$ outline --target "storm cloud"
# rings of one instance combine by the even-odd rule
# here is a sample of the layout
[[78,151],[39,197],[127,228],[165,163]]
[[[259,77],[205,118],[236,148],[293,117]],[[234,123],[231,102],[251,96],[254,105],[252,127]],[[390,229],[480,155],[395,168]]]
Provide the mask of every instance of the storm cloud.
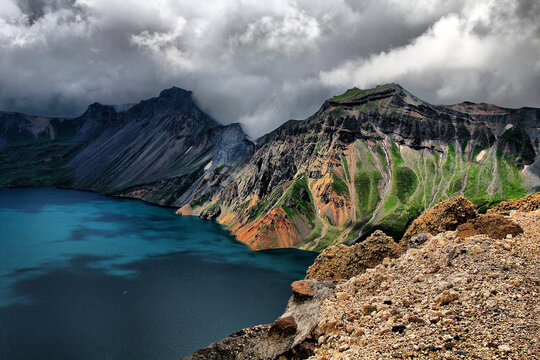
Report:
[[4,0],[0,12],[0,109],[53,116],[78,116],[89,103],[96,101],[112,104],[134,103],[157,94],[164,88],[177,86],[192,90],[201,107],[222,123],[241,122],[248,133],[255,137],[269,131],[290,118],[305,118],[318,109],[325,99],[354,86],[366,88],[382,83],[397,82],[418,96],[432,103],[454,103],[466,100],[495,103],[507,107],[540,106],[540,4],[535,0],[433,0],[411,1],[389,0],[297,0],[254,1],[230,0],[187,1],[171,0]]

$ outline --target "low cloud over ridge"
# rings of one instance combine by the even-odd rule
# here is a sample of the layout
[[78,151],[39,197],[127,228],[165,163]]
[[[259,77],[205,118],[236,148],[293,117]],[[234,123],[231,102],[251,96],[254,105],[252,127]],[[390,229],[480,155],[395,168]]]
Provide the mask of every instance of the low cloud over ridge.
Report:
[[131,103],[156,95],[161,89],[175,85],[192,90],[202,107],[219,121],[227,123],[240,121],[252,136],[259,136],[291,118],[304,118],[317,110],[323,100],[352,86],[368,87],[387,82],[398,82],[415,94],[433,103],[453,103],[465,100],[490,102],[509,107],[540,106],[540,5],[535,0],[425,0],[421,1],[375,0],[356,1],[286,0],[255,2],[238,0],[197,2],[165,0],[152,1],[132,0],[5,0],[0,13],[0,109],[47,115],[77,116],[92,101],[107,103]]

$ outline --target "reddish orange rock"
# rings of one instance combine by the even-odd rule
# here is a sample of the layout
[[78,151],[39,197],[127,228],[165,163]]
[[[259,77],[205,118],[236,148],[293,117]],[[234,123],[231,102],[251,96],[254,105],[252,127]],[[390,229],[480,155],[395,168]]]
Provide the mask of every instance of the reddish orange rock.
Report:
[[313,291],[310,285],[307,281],[303,280],[299,280],[301,281],[296,281],[291,284],[291,288],[294,295],[298,297],[312,297],[313,295]]

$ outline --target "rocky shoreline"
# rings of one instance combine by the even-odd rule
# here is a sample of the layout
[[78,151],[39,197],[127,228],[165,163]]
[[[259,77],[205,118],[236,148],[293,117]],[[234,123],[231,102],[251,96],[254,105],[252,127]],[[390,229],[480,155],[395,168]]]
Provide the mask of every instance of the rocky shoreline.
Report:
[[[502,202],[487,215],[479,215],[463,197],[452,198],[428,210],[409,227],[399,252],[385,241],[384,234],[375,234],[364,242],[344,249],[344,245],[332,246],[321,253],[308,273],[307,279],[292,283],[292,295],[285,312],[274,324],[262,325],[240,331],[193,354],[188,360],[209,359],[410,359],[540,359],[540,308],[537,303],[540,293],[540,192],[517,201]],[[378,254],[370,264],[361,255]],[[489,227],[477,226],[487,221]],[[422,232],[429,228],[433,233]],[[491,230],[490,237],[484,233]]]

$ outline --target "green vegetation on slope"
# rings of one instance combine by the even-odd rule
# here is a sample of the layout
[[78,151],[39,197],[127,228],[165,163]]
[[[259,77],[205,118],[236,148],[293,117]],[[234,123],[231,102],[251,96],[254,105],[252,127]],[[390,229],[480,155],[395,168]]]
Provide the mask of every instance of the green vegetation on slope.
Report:
[[255,220],[272,208],[274,205],[280,198],[283,193],[283,189],[282,186],[277,186],[274,190],[267,198],[266,200],[261,202],[252,208],[250,210],[250,215],[248,221],[250,222]]
[[332,97],[332,101],[337,102],[350,99],[358,95],[368,95],[376,93],[382,91],[386,90],[393,86],[393,84],[384,84],[386,85],[381,85],[377,86],[374,88],[365,90],[356,88],[356,87],[349,89],[344,93],[340,95]]
[[517,166],[510,161],[499,151],[497,151],[496,158],[499,178],[504,196],[505,199],[518,199],[526,195],[528,192],[524,185],[521,176],[520,171]]
[[386,156],[383,149],[382,148],[379,144],[377,144],[376,149],[378,157],[382,167],[383,171],[386,171],[387,169]]
[[386,200],[384,208],[386,212],[390,211],[397,205],[399,200],[403,205],[415,191],[418,185],[418,178],[412,169],[404,164],[405,162],[396,144],[392,142],[390,149],[391,170],[393,174],[391,190]]
[[406,166],[400,166],[396,169],[395,176],[395,186],[393,190],[401,202],[405,204],[409,198],[415,191],[418,184],[418,180],[416,175],[412,169]]
[[333,180],[332,187],[335,193],[346,198],[349,198],[349,189],[346,183],[339,177],[334,173],[333,174]]
[[327,232],[323,238],[321,238],[318,244],[315,248],[314,250],[317,251],[321,251],[323,250],[330,245],[334,243],[339,236],[341,234],[342,230],[338,228],[330,227]]
[[346,156],[342,155],[341,158],[343,164],[344,172],[345,179],[348,181],[350,180],[350,175],[348,166],[348,162]]
[[353,88],[348,90],[344,93],[340,95],[336,96],[334,96],[331,100],[336,102],[346,100],[355,96],[361,94],[365,93],[365,90],[359,89],[355,87]]
[[455,147],[453,144],[449,144],[448,147],[448,152],[444,163],[443,164],[443,174],[446,179],[450,179],[452,175],[452,169],[454,168],[456,155],[455,151]]
[[[467,182],[465,187],[463,193],[476,207],[483,208],[494,200],[488,193],[488,189],[493,179],[494,160],[492,154],[488,153],[482,162],[478,162],[474,161],[470,163],[466,176]],[[473,151],[473,161],[483,149],[477,146]]]
[[296,177],[290,187],[286,191],[282,199],[279,201],[278,206],[281,206],[287,215],[291,220],[297,217],[305,216],[313,228],[316,217],[315,208],[313,201],[313,197],[307,183],[307,177],[304,172]]
[[379,181],[382,177],[378,171],[368,171],[364,169],[361,162],[357,162],[357,172],[354,178],[354,183],[356,192],[357,208],[357,218],[356,220],[363,223],[369,219],[377,203],[380,199],[379,191],[377,186]]
[[393,142],[391,143],[390,152],[390,158],[393,166],[397,166],[396,167],[402,164],[403,164],[404,160],[401,155],[400,151],[397,145]]
[[0,185],[35,186],[50,186],[69,187],[74,181],[66,167],[76,154],[84,148],[85,143],[58,142],[54,141],[40,140],[32,142],[16,143],[7,144],[0,150]]
[[[392,179],[391,190],[385,199],[384,208],[385,215],[379,223],[369,227],[370,232],[376,229],[381,229],[387,234],[397,239],[403,234],[408,223],[411,219],[417,216],[424,206],[423,201],[424,195],[423,191],[419,191],[413,198],[411,198],[418,188],[420,180],[414,170],[406,164],[397,145],[392,142],[390,148],[391,171],[393,175]],[[417,164],[416,168],[419,173],[421,166],[423,169],[423,164]],[[424,173],[424,182],[427,176]]]

